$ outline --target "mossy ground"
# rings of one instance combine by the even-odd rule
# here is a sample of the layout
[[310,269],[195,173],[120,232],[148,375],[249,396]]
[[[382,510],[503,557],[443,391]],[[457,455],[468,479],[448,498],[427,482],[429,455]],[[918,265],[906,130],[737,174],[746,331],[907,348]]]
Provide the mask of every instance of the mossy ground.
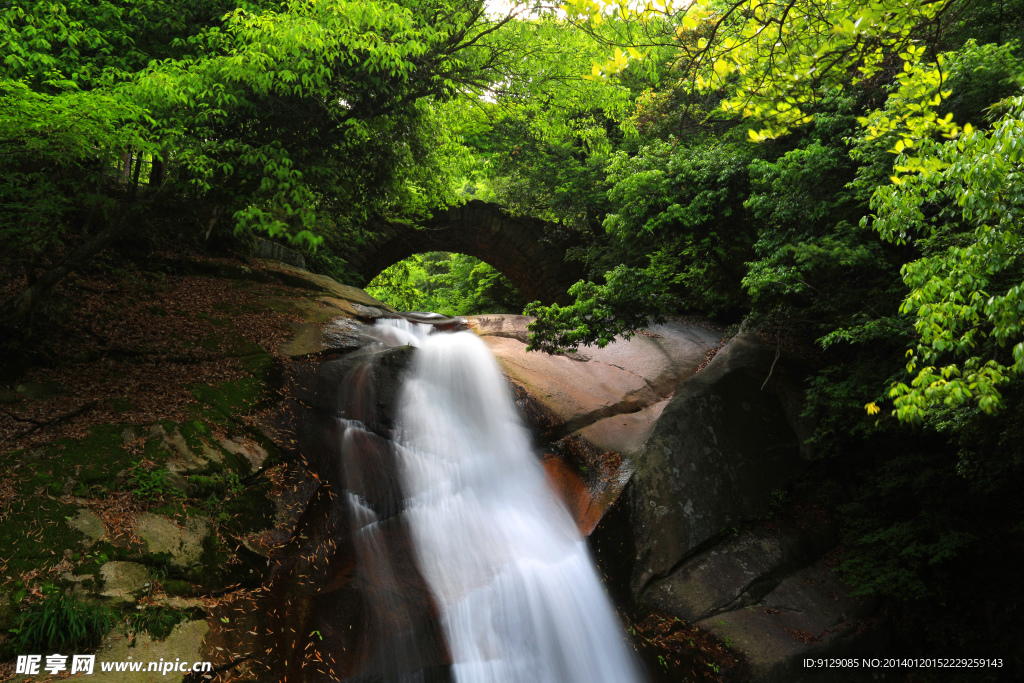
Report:
[[86,536],[66,523],[81,509],[102,510],[109,498],[131,494],[134,511],[146,510],[183,523],[190,515],[211,518],[229,535],[241,535],[268,528],[273,520],[273,505],[268,495],[271,483],[260,478],[244,483],[252,474],[249,461],[216,446],[215,434],[237,424],[235,418],[261,402],[262,383],[253,380],[228,387],[206,387],[196,393],[208,396],[215,402],[197,404],[196,414],[209,414],[213,419],[198,418],[182,424],[164,420],[161,425],[168,433],[176,430],[197,453],[204,446],[218,450],[222,462],[210,461],[206,472],[186,476],[190,488],[188,496],[170,489],[146,492],[150,495],[142,497],[133,472],[146,472],[139,464],[144,462],[153,471],[165,471],[172,456],[157,437],[125,443],[124,434],[147,428],[123,424],[95,426],[84,440],[63,439],[33,451],[16,451],[5,457],[3,471],[14,492],[0,522],[0,547],[5,548],[0,566],[0,584],[24,584],[56,572],[69,571],[75,574],[95,573],[97,553],[109,560],[131,557],[118,543],[101,542],[86,552]]
[[[285,323],[296,321],[288,302],[298,302],[301,311],[314,311],[313,291],[254,281],[182,275],[170,268],[166,274],[142,271],[85,274],[85,298],[94,290],[106,290],[96,303],[76,302],[93,317],[76,320],[76,306],[58,292],[53,309],[69,317],[37,356],[27,352],[1,370],[5,381],[30,380],[55,389],[39,399],[4,389],[3,406],[24,423],[11,422],[1,438],[21,437],[20,447],[0,455],[0,644],[21,613],[51,596],[66,591],[92,601],[102,586],[99,569],[109,561],[132,561],[148,565],[159,598],[127,625],[159,635],[193,613],[159,606],[160,595],[199,597],[233,584],[256,585],[267,569],[266,559],[247,549],[239,539],[273,525],[272,484],[263,473],[280,459],[280,452],[250,417],[278,401],[283,372],[275,350],[288,333]],[[204,539],[200,564],[187,571],[173,567],[169,556],[142,552],[129,534],[132,519],[142,511],[164,516],[183,526],[191,516],[211,520],[216,531]],[[186,472],[187,494],[173,487],[168,467],[179,454],[165,435],[180,435],[180,442],[205,463],[202,471]],[[229,437],[255,443],[270,455],[258,473],[247,460],[220,444]],[[93,542],[67,522],[82,509],[100,516],[107,535]],[[89,426],[75,427],[82,419],[62,420],[37,431],[30,427],[92,398],[102,412],[81,414]],[[69,359],[47,368],[51,358]]]

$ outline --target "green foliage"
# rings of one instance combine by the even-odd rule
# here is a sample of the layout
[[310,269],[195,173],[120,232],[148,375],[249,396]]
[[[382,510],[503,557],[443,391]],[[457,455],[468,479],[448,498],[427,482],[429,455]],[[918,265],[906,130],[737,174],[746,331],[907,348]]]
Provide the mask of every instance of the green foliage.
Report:
[[541,350],[552,354],[564,349],[576,350],[581,344],[604,347],[619,336],[628,339],[638,330],[649,324],[652,319],[658,319],[670,305],[665,291],[667,283],[657,278],[649,277],[648,271],[621,266],[605,274],[605,283],[601,285],[582,280],[569,288],[569,294],[576,298],[572,305],[563,307],[556,304],[541,306],[538,301],[531,303],[524,312],[528,315],[536,315],[538,319],[529,325],[530,339],[528,350]]
[[515,21],[507,27],[508,36],[527,57],[500,86],[492,103],[481,105],[482,114],[489,119],[485,131],[477,131],[475,146],[486,158],[484,173],[489,185],[482,198],[496,200],[515,212],[561,223],[567,229],[588,231],[599,219],[603,203],[603,178],[606,159],[622,139],[631,102],[631,91],[620,83],[588,80],[580,77],[604,48],[600,40],[569,28],[562,19],[547,15],[531,21]]
[[618,335],[628,336],[659,315],[675,310],[697,310],[714,314],[728,314],[746,303],[740,284],[746,260],[750,258],[754,232],[742,208],[748,189],[748,165],[756,150],[747,145],[711,140],[686,145],[672,138],[668,141],[653,140],[634,155],[619,150],[608,162],[608,197],[613,210],[603,221],[616,256],[626,262],[604,273],[604,284],[582,281],[568,291],[577,300],[569,307],[532,305],[529,310],[539,318],[531,327],[531,347],[552,352],[558,347],[575,348],[580,344],[604,346]]
[[[470,2],[444,11],[444,22],[426,6],[391,3],[297,2],[261,12],[240,8],[226,15],[224,30],[200,37],[207,53],[201,57],[150,64],[133,82],[132,94],[151,105],[163,131],[185,134],[175,158],[188,169],[189,183],[198,192],[227,192],[240,228],[254,228],[302,243],[317,243],[313,230],[323,209],[347,200],[349,211],[365,216],[373,210],[399,208],[414,212],[452,198],[448,174],[437,172],[428,159],[454,159],[458,145],[445,130],[432,123],[435,110],[461,88],[481,86],[472,71],[484,49],[461,46],[460,41],[476,38],[485,22]],[[419,167],[409,162],[417,152],[416,140],[430,140],[434,153]],[[433,54],[429,69],[420,68],[426,54]]]
[[0,145],[5,152],[0,158],[0,231],[8,244],[19,252],[45,252],[60,243],[64,231],[63,218],[71,212],[99,209],[101,216],[109,207],[100,191],[105,170],[115,164],[124,149],[137,149],[152,153],[155,149],[143,127],[144,109],[111,94],[79,91],[66,82],[55,83],[62,91],[55,94],[36,92],[23,82],[0,79]]
[[[595,76],[620,72],[630,61],[644,59],[641,51],[653,46],[674,46],[687,73],[687,88],[695,92],[716,92],[724,94],[717,106],[722,112],[750,119],[763,129],[750,131],[750,138],[758,142],[783,135],[795,126],[809,122],[823,95],[873,78],[885,71],[894,53],[903,60],[908,85],[922,92],[940,86],[924,57],[924,47],[913,43],[920,33],[939,18],[952,1],[915,0],[909,3],[883,0],[853,6],[818,0],[779,2],[759,0],[668,2],[658,9],[651,5],[635,7],[602,0],[570,0],[566,6],[571,17],[592,27],[606,22],[606,15],[621,21],[643,23],[645,30],[619,41],[627,48],[603,65],[595,65]],[[900,110],[898,127],[915,132],[931,114],[926,108]]]
[[520,60],[500,29],[504,23],[490,17],[480,2],[332,2],[238,3],[227,0],[74,2],[58,3],[31,2],[0,10],[0,43],[5,51],[0,73],[0,203],[4,210],[0,229],[16,248],[10,256],[26,261],[28,285],[35,281],[37,267],[51,266],[66,244],[109,227],[145,219],[145,211],[163,197],[187,204],[206,236],[225,225],[240,231],[256,230],[315,250],[327,233],[337,247],[324,260],[335,273],[345,271],[337,256],[343,246],[366,237],[358,226],[377,216],[415,216],[458,199],[457,190],[472,161],[457,132],[466,104]]
[[425,271],[420,265],[419,259],[415,255],[391,265],[375,277],[366,287],[366,291],[372,296],[402,311],[431,310],[431,306],[426,302],[424,293],[415,285],[417,281],[425,281]]
[[137,462],[129,476],[129,480],[131,488],[137,497],[143,500],[150,501],[158,500],[167,496],[178,497],[184,497],[183,493],[168,482],[169,471],[165,468],[161,468],[148,471]]
[[493,133],[504,149],[491,155],[487,166],[488,178],[486,189],[478,196],[500,203],[516,215],[528,215],[552,221],[559,221],[570,229],[587,230],[597,219],[603,202],[604,167],[607,160],[607,150],[599,149],[594,141],[586,142],[567,134],[566,139],[559,139],[550,131],[537,132],[535,121],[548,121],[551,117],[543,115],[525,120],[507,117],[496,124]]
[[[911,600],[928,597],[953,600],[952,592],[963,589],[949,585],[945,579],[977,571],[969,566],[983,561],[982,556],[1003,554],[1019,535],[1020,513],[1014,501],[1024,468],[1024,455],[1021,450],[1021,405],[1019,382],[1013,391],[1014,400],[1010,412],[994,418],[973,407],[964,406],[945,412],[942,420],[918,433],[913,442],[898,431],[875,430],[865,441],[883,449],[886,455],[874,459],[853,499],[843,507],[848,523],[847,541],[852,551],[843,566],[844,571],[864,592]],[[954,436],[951,440],[941,437],[943,433]]]
[[367,286],[368,293],[403,311],[431,311],[453,316],[470,315],[486,313],[519,313],[525,302],[512,284],[491,266],[471,256],[441,252],[432,252],[412,256],[387,268]]
[[819,114],[802,144],[774,160],[758,159],[750,164],[751,193],[744,206],[759,233],[753,249],[758,258],[747,263],[747,272],[742,282],[752,301],[752,316],[767,324],[783,324],[806,335],[817,336],[826,348],[836,342],[867,342],[904,333],[902,321],[890,313],[898,300],[898,255],[888,251],[872,232],[858,225],[867,208],[865,197],[849,184],[858,169],[843,138],[855,131],[856,123],[850,113],[855,103],[847,98],[835,101],[833,112]]
[[6,648],[12,653],[65,653],[78,652],[96,647],[117,620],[115,613],[110,608],[83,603],[62,593],[53,593],[32,604],[18,615]]
[[956,51],[945,54],[945,68],[949,72],[944,84],[950,95],[942,102],[941,109],[942,113],[952,113],[955,121],[961,124],[991,120],[989,107],[998,101],[1016,94],[1024,84],[1024,63],[1020,56],[1020,46],[1018,42],[1002,44],[980,44],[972,39]]
[[839,456],[848,448],[850,443],[860,443],[876,436],[880,429],[877,418],[865,414],[863,403],[872,390],[881,398],[879,387],[887,378],[884,373],[884,368],[864,363],[837,362],[823,369],[809,380],[806,392],[806,401],[802,417],[816,426],[809,443],[820,458],[829,458]]
[[1024,0],[976,0],[956,4],[952,22],[945,27],[943,49],[954,48],[974,39],[983,44],[1001,44],[1024,35]]
[[5,55],[3,66],[5,74],[13,79],[36,85],[56,80],[66,80],[86,89],[125,78],[154,59],[182,56],[185,39],[216,23],[225,12],[234,8],[235,2],[224,0],[189,0],[185,2],[169,2],[165,0],[67,0],[57,3],[40,0],[26,0],[0,12],[0,52]]
[[603,224],[609,233],[623,243],[652,241],[660,247],[652,259],[648,274],[653,275],[652,269],[665,271],[671,264],[674,275],[668,279],[683,308],[722,313],[745,303],[745,298],[737,283],[743,272],[743,263],[749,259],[753,233],[745,218],[742,202],[747,192],[747,167],[755,150],[745,145],[734,145],[717,141],[687,146],[671,138],[668,142],[654,141],[633,157],[619,152],[609,165],[609,198],[615,207]]
[[[903,280],[910,289],[900,311],[913,317],[919,343],[909,354],[908,371],[915,375],[910,384],[897,383],[892,390],[896,416],[905,421],[920,421],[922,414],[939,405],[952,406],[974,401],[984,412],[994,412],[1001,405],[999,387],[1014,377],[1024,375],[1024,268],[1022,264],[1021,217],[1024,213],[1024,97],[1013,97],[1000,105],[1005,113],[990,130],[967,132],[955,141],[923,144],[919,154],[942,170],[902,176],[900,183],[878,189],[872,200],[873,226],[888,241],[903,243],[912,239],[924,255],[902,267]],[[906,155],[897,158],[897,170]]]

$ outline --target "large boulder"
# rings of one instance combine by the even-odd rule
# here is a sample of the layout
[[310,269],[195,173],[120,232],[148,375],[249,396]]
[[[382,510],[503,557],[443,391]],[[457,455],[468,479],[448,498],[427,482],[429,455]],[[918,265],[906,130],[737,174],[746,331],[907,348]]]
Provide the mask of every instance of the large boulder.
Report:
[[[396,447],[392,433],[402,383],[415,349],[371,330],[352,328],[368,347],[343,353],[319,353],[287,363],[291,396],[278,416],[277,432],[289,436],[279,442],[286,461],[296,461],[310,475],[305,483],[282,487],[291,498],[284,513],[290,533],[271,532],[250,542],[259,554],[277,538],[270,551],[274,565],[266,589],[245,612],[241,643],[236,631],[224,634],[217,629],[206,645],[217,665],[231,666],[226,652],[267,652],[266,656],[242,665],[259,680],[390,680],[443,668],[448,652],[439,628],[437,608],[416,564],[400,482]],[[443,325],[451,320],[436,318]]]
[[785,362],[777,362],[775,353],[752,334],[741,334],[728,343],[705,369],[680,384],[659,418],[648,440],[635,456],[636,469],[625,495],[636,554],[629,580],[630,593],[638,601],[652,581],[665,577],[699,546],[729,528],[767,512],[774,494],[803,470],[799,441],[779,398],[783,386],[793,381]]
[[871,617],[876,604],[856,596],[837,578],[837,530],[828,519],[794,508],[779,517],[773,505],[781,491],[805,470],[807,451],[804,441],[813,426],[801,422],[801,379],[807,369],[801,361],[763,343],[755,334],[744,332],[726,344],[703,370],[679,383],[642,447],[632,454],[635,470],[618,503],[591,536],[591,544],[619,599],[667,618],[679,618],[715,635],[746,660],[754,681],[812,681],[815,672],[802,670],[802,658],[866,653],[884,636],[884,629]]
[[746,608],[755,604],[776,588],[786,575],[812,563],[836,544],[838,536],[833,524],[812,518],[808,521],[773,521],[740,531],[687,559],[667,577],[653,582],[644,593],[643,602],[650,608],[677,616],[690,623],[696,623],[725,612]]
[[836,526],[818,509],[797,505],[785,515],[735,532],[689,557],[666,578],[653,582],[643,594],[643,605],[653,611],[682,619],[711,633],[742,655],[755,681],[762,683],[777,681],[843,680],[833,670],[821,675],[803,666],[803,658],[826,658],[878,652],[881,639],[885,636],[885,624],[872,617],[876,601],[857,596],[835,575],[840,553],[833,549],[839,538]]
[[698,626],[713,633],[743,654],[756,683],[777,683],[821,681],[862,681],[866,672],[855,670],[817,670],[804,667],[804,658],[839,658],[876,654],[881,651],[886,635],[885,625],[871,618],[876,606],[876,600],[852,595],[850,589],[838,578],[833,559],[827,556],[785,577],[768,593],[754,604],[724,612],[697,622]]

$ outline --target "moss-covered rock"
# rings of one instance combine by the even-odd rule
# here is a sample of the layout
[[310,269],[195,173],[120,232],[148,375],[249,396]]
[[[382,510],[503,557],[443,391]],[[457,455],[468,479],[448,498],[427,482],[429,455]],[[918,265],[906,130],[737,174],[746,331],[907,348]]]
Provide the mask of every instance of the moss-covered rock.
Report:
[[193,568],[200,563],[203,554],[204,542],[213,532],[213,526],[209,519],[197,516],[187,517],[183,529],[166,517],[149,513],[143,513],[139,516],[133,532],[141,539],[145,552],[151,555],[159,555],[165,553],[169,555],[168,563],[173,567],[184,570]]
[[100,570],[100,576],[103,582],[103,587],[100,594],[115,604],[133,604],[138,597],[152,586],[152,577],[149,570],[139,563],[115,561],[104,564]]
[[84,508],[80,508],[73,516],[68,518],[67,522],[68,526],[81,532],[86,537],[81,543],[87,547],[92,545],[106,535],[106,530],[101,519],[93,512]]

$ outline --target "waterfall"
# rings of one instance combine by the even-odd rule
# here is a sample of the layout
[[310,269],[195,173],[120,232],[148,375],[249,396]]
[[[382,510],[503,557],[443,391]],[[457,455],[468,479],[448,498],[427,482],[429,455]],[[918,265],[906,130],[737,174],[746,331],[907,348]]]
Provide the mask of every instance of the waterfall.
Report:
[[453,678],[460,683],[574,683],[626,683],[643,679],[574,521],[550,488],[496,361],[484,343],[471,332],[426,335],[421,327],[390,321],[385,336],[419,346],[400,394],[396,428],[397,462],[407,521],[418,566],[439,607],[441,625],[451,653]]

